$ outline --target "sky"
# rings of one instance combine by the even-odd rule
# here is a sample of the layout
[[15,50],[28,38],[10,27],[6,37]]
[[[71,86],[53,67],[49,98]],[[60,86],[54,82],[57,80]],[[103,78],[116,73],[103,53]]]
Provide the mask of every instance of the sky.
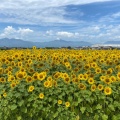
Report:
[[60,39],[68,41],[85,41],[93,43],[103,43],[107,41],[119,41],[120,39],[120,0],[0,0],[0,39],[3,38],[11,38],[22,39],[27,41],[40,42],[45,42],[55,40],[60,40]]

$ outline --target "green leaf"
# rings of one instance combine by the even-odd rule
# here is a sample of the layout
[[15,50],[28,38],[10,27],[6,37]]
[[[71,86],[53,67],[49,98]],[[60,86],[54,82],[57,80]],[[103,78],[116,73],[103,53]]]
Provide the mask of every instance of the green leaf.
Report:
[[57,112],[52,116],[55,118],[58,116],[58,112]]
[[61,108],[59,106],[58,111],[61,112]]
[[78,98],[78,103],[81,103],[83,100],[84,99]]
[[11,105],[10,108],[11,110],[15,110],[17,107],[17,105],[15,104]]
[[115,111],[115,109],[113,105],[111,103],[108,107],[110,110]]
[[104,114],[103,116],[102,114],[102,120],[108,120],[108,116]]
[[72,96],[69,96],[68,99],[70,101],[72,101]]
[[78,106],[78,102],[75,102],[74,105],[77,106]]
[[102,109],[102,105],[98,104],[96,107],[96,109]]
[[117,117],[118,116],[113,115],[112,120],[118,120]]
[[17,120],[22,120],[22,118],[23,117],[19,116],[18,115]]
[[96,114],[94,117],[94,120],[99,120],[99,115]]
[[27,108],[24,107],[20,110],[24,113],[27,113]]
[[51,102],[52,100],[52,98],[49,98],[48,101]]
[[18,101],[18,105],[21,106],[25,103],[24,102],[22,99],[19,103]]
[[86,108],[87,107],[81,107],[80,109],[83,115],[84,111],[85,113]]

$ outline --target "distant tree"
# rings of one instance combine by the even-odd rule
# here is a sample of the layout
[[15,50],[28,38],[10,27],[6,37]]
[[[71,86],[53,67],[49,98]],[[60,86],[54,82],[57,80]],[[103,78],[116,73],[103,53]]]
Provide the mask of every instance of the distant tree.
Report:
[[70,46],[68,46],[67,49],[72,49],[72,47]]

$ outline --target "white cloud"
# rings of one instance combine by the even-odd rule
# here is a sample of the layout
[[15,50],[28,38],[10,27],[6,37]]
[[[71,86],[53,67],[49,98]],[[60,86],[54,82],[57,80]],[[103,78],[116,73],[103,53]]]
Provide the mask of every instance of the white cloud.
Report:
[[25,37],[30,34],[34,32],[34,31],[28,28],[22,28],[16,29],[11,26],[7,26],[4,30],[0,35],[1,38],[6,37],[11,38],[15,37],[13,38],[21,38]]
[[46,31],[46,34],[51,36],[54,35],[53,30],[50,30]]
[[59,32],[57,32],[56,35],[66,37],[74,37],[74,33],[63,31]]
[[[46,0],[48,1],[44,0],[1,0],[0,3],[0,14],[5,17],[1,17],[0,19],[0,22],[12,22],[20,24],[42,24],[46,22],[47,23],[68,23],[68,24],[72,23],[76,23],[76,21],[69,20],[65,18],[64,17],[65,13],[66,15],[65,7],[62,6],[64,6],[72,4],[74,5],[90,3],[94,2],[98,2],[111,1],[109,0],[75,0]],[[83,12],[82,14],[84,14]]]
[[113,16],[111,17],[115,18],[119,18],[120,16],[120,12],[118,12],[111,15]]

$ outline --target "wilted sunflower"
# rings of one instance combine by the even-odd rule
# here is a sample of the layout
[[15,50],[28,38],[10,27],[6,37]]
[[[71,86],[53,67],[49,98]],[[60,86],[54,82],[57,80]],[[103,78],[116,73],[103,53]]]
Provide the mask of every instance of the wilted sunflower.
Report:
[[112,89],[109,87],[105,87],[104,90],[105,95],[110,95],[112,93]]

